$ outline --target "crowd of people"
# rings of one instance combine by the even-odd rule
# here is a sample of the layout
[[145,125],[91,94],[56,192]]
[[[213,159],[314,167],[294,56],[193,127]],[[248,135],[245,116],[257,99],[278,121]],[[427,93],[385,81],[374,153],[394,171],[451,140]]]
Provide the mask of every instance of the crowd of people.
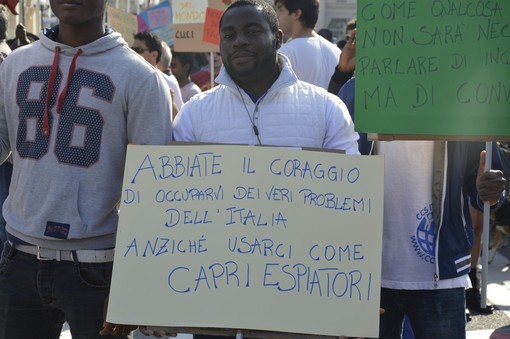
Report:
[[[107,0],[86,1],[78,5],[51,0],[51,7],[60,24],[42,32],[37,40],[11,52],[6,40],[6,16],[0,16],[0,158],[0,199],[4,200],[0,227],[0,339],[59,338],[64,321],[68,323],[73,338],[126,338],[138,325],[106,323],[104,315],[110,287],[124,163],[128,144],[167,145],[174,141],[306,147],[342,150],[348,154],[385,155],[384,202],[380,334],[381,339],[401,338],[409,326],[418,339],[461,339],[466,337],[466,288],[479,288],[472,276],[471,257],[478,255],[471,211],[481,211],[487,202],[493,211],[507,210],[509,203],[505,195],[505,177],[496,145],[493,151],[493,165],[486,171],[484,143],[456,141],[373,141],[355,130],[355,71],[356,37],[355,20],[349,25],[343,50],[315,31],[319,12],[318,0],[275,0],[273,5],[263,0],[237,0],[226,9],[219,23],[220,53],[198,54],[175,52],[151,31],[137,33],[131,46],[117,33],[103,26]],[[147,336],[173,335],[140,326],[140,331]],[[417,254],[418,239],[426,244]],[[196,335],[196,339],[206,339],[214,336]],[[209,80],[214,69],[214,84]]]

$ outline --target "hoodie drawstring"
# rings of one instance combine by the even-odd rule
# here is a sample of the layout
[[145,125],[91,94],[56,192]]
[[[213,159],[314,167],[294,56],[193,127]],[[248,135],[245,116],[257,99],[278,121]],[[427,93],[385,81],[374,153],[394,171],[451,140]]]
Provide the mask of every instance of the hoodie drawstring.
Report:
[[[58,67],[60,48],[56,47],[52,66],[50,74],[46,96],[45,111],[44,111],[42,132],[43,136],[49,136],[50,132],[49,125],[49,109],[51,98],[53,94],[54,84],[56,77]],[[56,112],[60,114],[60,111],[66,96],[68,87],[70,83],[76,67],[76,60],[83,50],[79,49],[76,54],[75,54],[69,67],[67,80],[64,88],[58,99]]]
[[69,67],[67,80],[64,88],[61,94],[58,99],[57,108],[57,113],[60,113],[60,111],[66,96],[68,87],[74,74],[76,66],[76,60],[81,53],[82,53],[82,49],[78,49],[77,53],[75,54]]
[[42,132],[43,136],[49,136],[49,108],[50,102],[53,92],[54,84],[58,68],[58,64],[60,48],[56,46],[55,50],[54,57],[50,74],[46,96],[45,111],[44,110]]

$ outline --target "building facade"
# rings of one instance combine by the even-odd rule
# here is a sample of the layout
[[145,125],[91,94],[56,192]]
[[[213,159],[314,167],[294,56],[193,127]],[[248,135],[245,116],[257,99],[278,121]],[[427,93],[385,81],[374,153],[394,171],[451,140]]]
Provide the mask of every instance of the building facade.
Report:
[[320,0],[319,17],[316,29],[327,28],[332,30],[335,41],[345,39],[345,30],[347,22],[351,19],[356,17],[357,0]]

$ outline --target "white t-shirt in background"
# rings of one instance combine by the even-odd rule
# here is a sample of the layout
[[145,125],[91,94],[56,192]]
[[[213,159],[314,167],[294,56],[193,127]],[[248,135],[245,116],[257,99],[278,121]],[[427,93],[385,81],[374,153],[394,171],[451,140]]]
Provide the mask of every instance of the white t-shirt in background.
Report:
[[295,38],[285,43],[278,51],[288,57],[292,67],[297,76],[300,80],[308,82],[323,88],[327,89],[332,76],[339,61],[341,50],[334,44],[320,36],[315,37],[301,38]]
[[189,82],[189,83],[181,87],[180,87],[183,103],[185,103],[194,95],[202,92],[200,88],[200,87],[193,82]]
[[[385,156],[384,217],[383,230],[382,277],[381,286],[394,289],[436,289],[434,276],[436,269],[435,264],[436,256],[437,226],[433,217],[432,194],[434,141],[392,141],[390,142],[377,142],[377,153]],[[438,288],[470,287],[467,275],[462,277],[438,281]]]

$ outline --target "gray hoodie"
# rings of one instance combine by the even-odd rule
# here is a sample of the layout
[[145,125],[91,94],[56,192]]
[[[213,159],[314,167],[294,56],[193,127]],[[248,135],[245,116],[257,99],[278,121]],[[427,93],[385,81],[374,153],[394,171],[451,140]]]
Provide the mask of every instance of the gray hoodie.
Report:
[[167,144],[172,140],[171,118],[171,98],[166,84],[158,72],[128,47],[120,34],[112,32],[89,44],[74,48],[58,43],[51,38],[57,35],[55,29],[41,34],[40,40],[15,51],[0,66],[0,164],[12,153],[14,168],[9,194],[3,208],[9,240],[57,249],[101,249],[114,247],[118,218],[118,202],[120,198],[127,144]]

